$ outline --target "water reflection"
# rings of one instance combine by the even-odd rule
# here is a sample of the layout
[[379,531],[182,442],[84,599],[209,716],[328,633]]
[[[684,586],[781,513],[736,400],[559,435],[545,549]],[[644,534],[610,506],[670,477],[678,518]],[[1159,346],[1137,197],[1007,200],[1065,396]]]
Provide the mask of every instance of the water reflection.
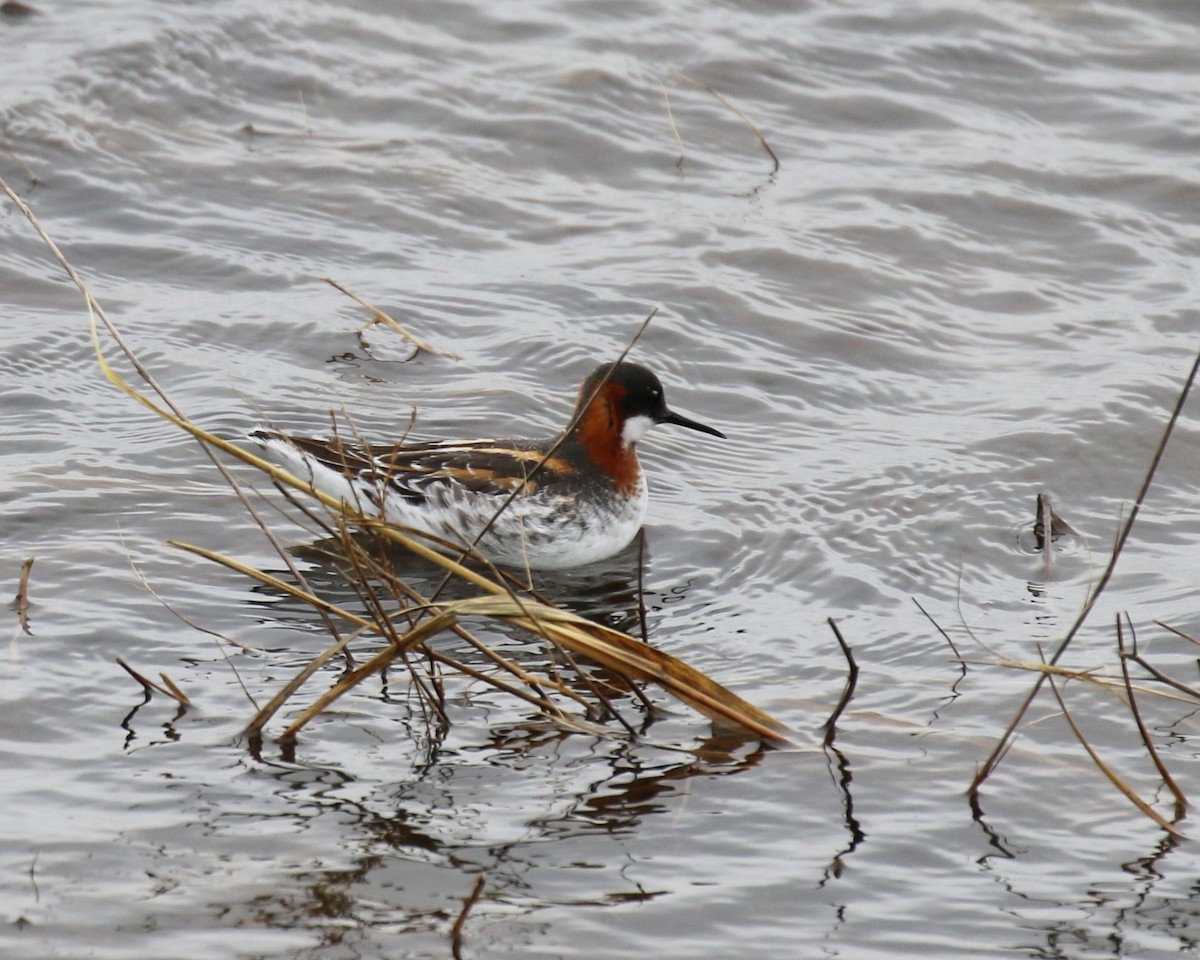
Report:
[[[630,844],[635,848],[649,821],[674,811],[693,779],[734,777],[758,768],[769,752],[760,746],[713,737],[686,751],[666,751],[609,740],[583,745],[579,739],[541,725],[519,724],[488,729],[485,742],[433,763],[416,765],[393,781],[358,783],[350,773],[276,765],[265,772],[277,780],[292,810],[314,810],[321,818],[336,820],[349,863],[293,874],[290,887],[257,899],[249,908],[254,922],[273,927],[314,929],[326,943],[349,943],[384,932],[425,934],[444,943],[475,877],[486,877],[466,925],[465,940],[471,946],[495,923],[513,924],[551,906],[605,906],[655,898],[670,891],[651,889],[621,876]],[[548,857],[564,861],[556,866],[567,873],[550,889],[542,881]]]
[[[143,688],[143,700],[131,709],[122,719],[119,726],[127,732],[122,746],[127,753],[135,749],[135,744],[141,737],[135,728],[134,721],[137,716],[153,699],[153,692],[148,688]],[[161,724],[164,735],[162,739],[149,738],[142,746],[155,746],[180,740],[182,736],[176,725],[188,713],[188,706],[174,701],[175,712],[170,720]],[[173,702],[162,696],[158,702]]]
[[[1165,952],[1191,954],[1200,944],[1194,930],[1194,918],[1200,907],[1200,885],[1192,885],[1190,897],[1155,894],[1157,885],[1170,885],[1179,871],[1192,872],[1192,861],[1182,837],[1161,832],[1145,856],[1125,863],[1122,868],[1129,877],[1127,884],[1109,880],[1087,886],[1082,897],[1055,898],[1044,894],[1045,880],[1041,871],[1051,866],[1033,862],[1050,851],[1024,851],[992,827],[986,819],[978,795],[971,796],[972,815],[994,852],[980,857],[975,862],[1003,889],[1010,913],[1024,932],[1041,936],[1041,947],[1024,946],[1034,956],[1076,956],[1082,951],[1115,957],[1144,955],[1150,941],[1168,941],[1157,948]],[[1088,917],[1086,925],[1073,919],[1083,913]],[[1183,863],[1172,864],[1172,857],[1185,855]]]
[[818,886],[823,888],[830,881],[841,877],[847,858],[857,850],[866,838],[866,834],[854,811],[854,798],[851,789],[853,778],[849,762],[845,754],[831,744],[827,744],[826,748],[830,774],[836,783],[842,798],[843,806],[843,820],[848,836],[848,841],[846,846],[834,854]]

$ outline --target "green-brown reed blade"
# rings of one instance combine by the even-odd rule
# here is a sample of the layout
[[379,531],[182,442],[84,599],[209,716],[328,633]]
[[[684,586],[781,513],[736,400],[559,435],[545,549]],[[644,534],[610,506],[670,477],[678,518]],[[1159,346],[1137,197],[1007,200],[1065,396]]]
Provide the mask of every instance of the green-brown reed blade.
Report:
[[441,609],[453,610],[461,615],[483,615],[507,621],[532,632],[537,628],[528,619],[534,615],[542,624],[542,629],[552,630],[561,645],[632,679],[653,681],[675,697],[716,722],[741,728],[775,744],[794,745],[785,726],[682,661],[622,633],[559,609],[539,604],[517,605],[510,598],[481,597],[436,605]]

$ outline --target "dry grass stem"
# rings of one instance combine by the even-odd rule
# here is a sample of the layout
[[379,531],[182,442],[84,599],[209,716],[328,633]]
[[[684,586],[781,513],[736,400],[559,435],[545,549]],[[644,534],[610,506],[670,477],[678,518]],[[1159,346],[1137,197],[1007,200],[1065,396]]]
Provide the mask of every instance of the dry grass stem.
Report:
[[414,334],[386,313],[348,290],[330,277],[319,278],[372,313],[373,319],[359,329],[360,334],[374,326],[382,324],[388,327],[408,341],[416,348],[416,353],[407,359],[413,359],[422,352],[452,360],[459,360],[457,356],[439,351]]
[[18,164],[22,168],[29,180],[29,190],[31,191],[43,182],[39,177],[38,177],[30,164],[21,157],[6,148],[0,148],[0,154],[4,155]]
[[739,117],[745,125],[749,127],[773,162],[773,168],[772,173],[777,173],[781,165],[778,157],[770,146],[756,123],[711,86],[687,75],[676,69],[674,72],[678,78],[699,89],[708,93]]
[[[1029,661],[1003,658],[995,661],[976,660],[966,659],[964,663],[976,666],[987,666],[1045,674],[1066,679],[1085,682],[1109,691],[1121,690],[1125,684],[1120,676],[1098,675],[1096,672],[1100,667],[1086,668],[1073,668],[1057,665],[1051,666],[1044,661]],[[1195,705],[1196,699],[1195,695],[1187,696],[1157,688],[1135,683],[1134,688],[1138,693],[1166,701]]]
[[1138,796],[1113,769],[1106,764],[1087,740],[1073,719],[1054,680],[1050,677],[1049,684],[1060,707],[1064,718],[1079,742],[1097,767],[1113,785],[1143,813],[1163,829],[1175,837],[1187,839],[1180,831]]
[[663,96],[665,109],[670,130],[679,148],[679,154],[675,164],[678,168],[682,169],[686,159],[685,152],[685,148],[671,107],[669,95],[666,87],[660,79],[658,82]]
[[[253,654],[263,653],[241,642],[212,630],[192,620],[168,602],[156,591],[142,571],[130,557],[131,568],[141,584],[166,610],[191,629],[205,634],[239,649],[243,652]],[[218,643],[217,648],[230,668],[243,692],[251,704],[257,709],[258,705],[252,693],[247,686],[227,650]],[[162,673],[163,680],[167,681],[166,675]]]
[[[1116,618],[1116,624],[1119,658],[1129,707],[1143,742],[1151,759],[1164,782],[1175,798],[1175,821],[1177,822],[1186,816],[1188,805],[1187,799],[1166,767],[1154,745],[1153,740],[1141,716],[1130,675],[1124,640],[1121,618],[1119,613]],[[1136,635],[1132,636],[1136,644]]]

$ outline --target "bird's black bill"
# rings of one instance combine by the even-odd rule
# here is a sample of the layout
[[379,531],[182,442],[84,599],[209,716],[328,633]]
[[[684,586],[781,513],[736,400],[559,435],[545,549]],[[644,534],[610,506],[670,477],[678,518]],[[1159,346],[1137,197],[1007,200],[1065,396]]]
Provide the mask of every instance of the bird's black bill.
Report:
[[724,439],[728,439],[725,435],[716,429],[703,424],[673,412],[668,412],[667,414],[658,418],[657,422],[661,423],[678,425],[684,427]]

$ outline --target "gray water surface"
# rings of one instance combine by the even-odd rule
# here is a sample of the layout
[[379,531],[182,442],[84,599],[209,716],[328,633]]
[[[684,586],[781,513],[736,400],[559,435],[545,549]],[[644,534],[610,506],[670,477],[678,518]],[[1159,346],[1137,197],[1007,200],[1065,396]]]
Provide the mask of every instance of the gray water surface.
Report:
[[[1165,957],[1191,953],[1200,935],[1196,849],[1172,842],[1101,777],[1042,692],[1019,739],[972,809],[964,792],[1034,678],[995,660],[1031,661],[1061,638],[1097,579],[1200,342],[1200,7],[1174,2],[556,3],[69,2],[41,1],[27,17],[0,12],[0,173],[26,200],[172,398],[200,424],[237,439],[265,416],[298,432],[321,431],[343,407],[368,436],[433,436],[549,434],[565,423],[579,379],[660,308],[633,356],[661,374],[672,406],[729,434],[727,443],[660,428],[641,445],[652,493],[644,580],[652,639],[816,741],[847,673],[826,618],[835,617],[863,669],[853,704],[838,726],[838,755],[713,741],[711,727],[676,704],[637,741],[561,734],[499,696],[459,696],[447,739],[431,745],[414,722],[400,677],[366,687],[310,727],[292,753],[269,741],[257,755],[237,735],[260,703],[328,642],[317,618],[165,543],[188,540],[278,569],[279,562],[195,444],[107,384],[93,356],[82,299],[11,203],[0,213],[0,588],[11,594],[32,555],[30,636],[12,611],[0,686],[1,954],[16,958],[449,957],[453,922],[481,870],[487,879],[463,931],[463,957]],[[1186,408],[1115,578],[1064,662],[1115,672],[1114,615],[1127,611],[1156,665],[1190,683],[1196,650],[1152,621],[1200,635],[1195,599],[1200,461],[1194,400]],[[1073,714],[1109,763],[1167,817],[1171,806],[1117,695],[1076,682],[1065,688]],[[1197,801],[1194,706],[1144,694],[1141,705],[1165,761]],[[636,605],[629,559],[558,580],[556,590],[597,616],[621,619]],[[1049,572],[1028,543],[1035,495],[1045,490],[1081,536],[1059,543]],[[357,335],[368,314],[318,278],[330,276],[456,358],[421,355],[379,328]],[[167,672],[196,704],[183,714],[161,696],[146,703],[116,656],[152,677]],[[965,676],[915,597],[973,661]],[[261,652],[249,655],[183,623],[167,607]],[[777,169],[737,108],[779,156]]]

